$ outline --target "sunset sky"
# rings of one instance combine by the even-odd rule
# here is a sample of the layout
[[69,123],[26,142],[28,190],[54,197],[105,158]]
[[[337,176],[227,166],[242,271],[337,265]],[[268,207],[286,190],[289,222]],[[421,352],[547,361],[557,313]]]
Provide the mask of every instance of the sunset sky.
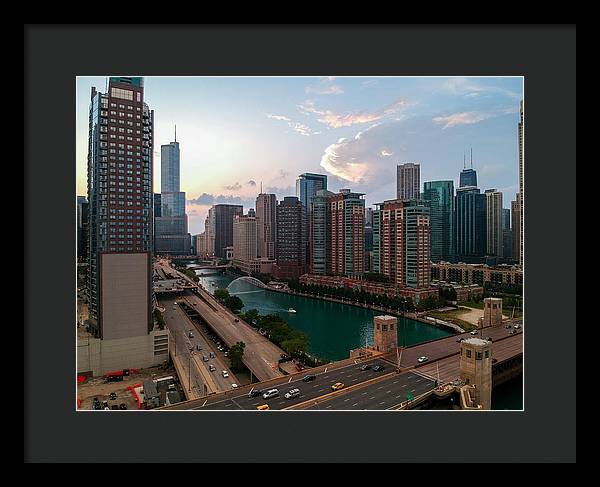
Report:
[[[367,206],[396,196],[395,172],[397,163],[418,161],[421,165],[421,181],[452,179],[457,186],[459,173],[463,166],[463,154],[473,148],[473,167],[477,170],[480,190],[495,188],[504,193],[503,207],[508,208],[518,189],[518,159],[517,132],[519,102],[523,97],[523,79],[519,77],[490,78],[424,77],[145,77],[145,100],[155,112],[154,191],[160,193],[160,146],[173,140],[175,123],[181,152],[181,190],[186,192],[190,234],[201,233],[209,206],[215,203],[237,203],[252,209],[262,181],[264,192],[276,193],[278,199],[295,194],[295,179],[301,172],[327,173],[329,189],[333,191],[345,188],[364,193]],[[105,92],[106,77],[77,77],[77,126],[76,143],[77,195],[86,195],[88,116],[91,86]]]

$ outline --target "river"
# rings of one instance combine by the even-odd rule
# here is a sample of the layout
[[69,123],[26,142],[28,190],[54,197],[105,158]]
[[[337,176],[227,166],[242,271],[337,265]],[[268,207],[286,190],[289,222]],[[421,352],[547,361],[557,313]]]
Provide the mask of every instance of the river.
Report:
[[[333,361],[348,358],[349,350],[363,346],[366,338],[369,345],[373,342],[373,317],[382,312],[344,304],[292,295],[258,288],[247,282],[237,281],[229,290],[231,294],[239,297],[244,303],[243,312],[255,308],[262,314],[277,314],[286,320],[292,328],[302,331],[309,337],[309,352],[314,356]],[[406,318],[399,317],[398,330],[398,343],[402,345],[410,345],[433,339],[450,335],[451,333],[443,329]],[[200,277],[199,283],[212,293],[217,287],[227,287],[235,278],[225,275]],[[297,313],[288,313],[289,308],[295,309]],[[198,271],[198,276],[203,271]]]

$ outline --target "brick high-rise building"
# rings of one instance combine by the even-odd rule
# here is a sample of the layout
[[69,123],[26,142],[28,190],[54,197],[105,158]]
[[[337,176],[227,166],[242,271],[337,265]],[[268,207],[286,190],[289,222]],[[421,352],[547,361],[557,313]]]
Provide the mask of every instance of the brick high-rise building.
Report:
[[429,287],[430,275],[430,228],[429,207],[421,201],[415,200],[400,200],[396,199],[376,204],[377,209],[374,213],[374,271],[388,276],[395,285],[402,287],[409,287],[419,289],[425,289]]
[[306,220],[304,207],[297,197],[285,197],[278,203],[276,220],[277,228],[276,257],[277,264],[274,268],[274,275],[278,278],[294,278],[298,277],[306,272],[305,231]]
[[276,232],[277,200],[275,194],[270,194],[260,193],[256,200],[256,210],[255,210],[257,226],[257,251],[258,257],[270,259],[275,259]]
[[143,79],[132,77],[110,77],[107,93],[101,93],[92,87],[89,118],[88,173],[88,197],[90,208],[88,273],[90,328],[95,335],[103,339],[121,338],[148,334],[152,326],[152,274],[151,269],[153,238],[153,112],[144,101]]

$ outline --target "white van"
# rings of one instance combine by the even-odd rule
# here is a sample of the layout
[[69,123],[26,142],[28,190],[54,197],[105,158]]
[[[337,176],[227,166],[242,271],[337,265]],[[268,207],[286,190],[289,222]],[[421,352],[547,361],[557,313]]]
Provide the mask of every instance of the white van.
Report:
[[279,392],[278,389],[270,389],[263,393],[263,398],[266,399],[279,396]]

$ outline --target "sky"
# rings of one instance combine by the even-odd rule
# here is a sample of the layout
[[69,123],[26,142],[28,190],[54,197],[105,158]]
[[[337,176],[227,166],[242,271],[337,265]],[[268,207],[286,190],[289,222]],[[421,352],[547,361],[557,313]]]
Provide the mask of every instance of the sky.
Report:
[[[434,180],[454,180],[456,188],[466,152],[468,168],[471,147],[480,190],[495,188],[503,193],[503,206],[508,209],[518,190],[518,158],[517,131],[520,101],[523,97],[523,77],[316,77],[144,77],[145,100],[154,111],[154,192],[160,192],[160,146],[173,141],[175,124],[181,155],[181,191],[185,192],[190,234],[204,231],[204,220],[211,205],[217,203],[244,204],[244,209],[253,208],[262,183],[263,191],[276,194],[278,199],[295,195],[295,180],[302,172],[328,174],[328,190],[335,191],[345,188],[364,193],[367,207],[396,196],[396,164],[417,161],[421,166],[421,183]],[[105,91],[107,77],[77,77],[77,100],[76,149],[77,195],[86,195],[88,117],[91,87]]]

